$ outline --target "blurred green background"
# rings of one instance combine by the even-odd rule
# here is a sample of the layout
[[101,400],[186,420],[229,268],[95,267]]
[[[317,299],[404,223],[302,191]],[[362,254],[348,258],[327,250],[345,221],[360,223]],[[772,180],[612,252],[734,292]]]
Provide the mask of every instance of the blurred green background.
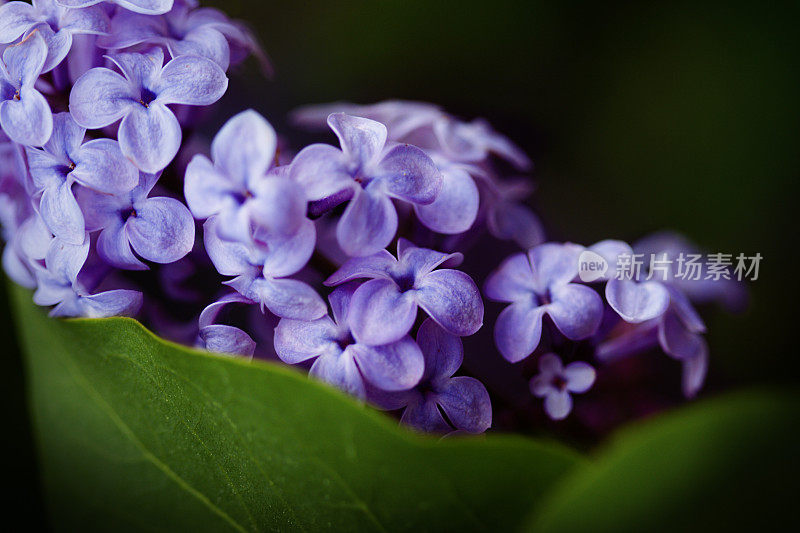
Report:
[[[482,1],[436,2],[416,0],[280,2],[231,0],[214,2],[232,16],[247,20],[257,31],[276,69],[274,78],[266,81],[251,64],[233,81],[224,105],[229,112],[255,106],[280,130],[287,131],[286,112],[301,104],[339,100],[370,102],[394,97],[432,101],[465,118],[483,116],[518,142],[535,159],[538,189],[533,202],[553,238],[589,243],[609,237],[633,240],[659,228],[677,229],[712,252],[763,254],[760,280],[752,284],[752,303],[740,317],[721,314],[710,320],[711,382],[733,387],[751,384],[794,384],[797,379],[793,342],[797,261],[794,215],[800,160],[797,144],[800,121],[800,56],[800,3],[698,2],[637,3],[633,2]],[[39,515],[31,446],[27,431],[21,368],[7,320],[3,320],[3,339],[10,352],[3,360],[6,419],[12,429],[3,443],[10,449],[3,456],[19,498],[10,507]]]

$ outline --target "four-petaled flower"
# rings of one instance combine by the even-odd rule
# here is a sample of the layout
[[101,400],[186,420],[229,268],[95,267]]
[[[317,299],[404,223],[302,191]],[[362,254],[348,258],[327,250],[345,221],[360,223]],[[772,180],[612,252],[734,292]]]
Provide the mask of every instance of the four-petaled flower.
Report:
[[90,231],[101,230],[97,242],[97,252],[104,261],[119,268],[135,270],[143,270],[148,268],[134,255],[133,251],[146,260],[164,264],[179,260],[191,251],[195,236],[194,220],[186,206],[176,199],[165,197],[147,197],[158,180],[158,175],[141,173],[138,185],[129,192],[114,195],[102,194],[86,189],[79,191],[78,200],[86,216],[86,229]]
[[351,328],[350,316],[354,305],[353,298],[357,283],[349,283],[333,291],[329,297],[333,318],[327,316],[311,321],[282,319],[276,328],[274,342],[276,351],[281,360],[289,364],[296,364],[315,359],[309,374],[361,398],[366,398],[365,380],[377,388],[388,391],[406,390],[416,385],[423,375],[424,359],[420,349],[411,337],[406,335],[393,342],[382,345],[368,345],[354,338]]
[[303,149],[295,158],[291,166],[290,177],[303,185],[309,200],[316,202],[322,211],[348,200],[348,205],[337,226],[337,239],[342,250],[350,256],[367,256],[384,249],[395,236],[398,224],[397,213],[392,203],[392,198],[415,204],[430,204],[435,200],[442,186],[442,177],[435,164],[420,148],[406,144],[396,145],[385,150],[387,131],[383,124],[368,119],[338,113],[328,116],[328,123],[340,140],[341,150],[325,144],[314,144]]
[[525,253],[516,254],[507,259],[488,278],[485,287],[485,293],[491,300],[511,303],[498,317],[495,328],[495,342],[502,355],[511,362],[517,362],[529,356],[538,346],[541,338],[543,315],[548,314],[560,332],[570,340],[586,339],[598,330],[603,314],[603,302],[599,295],[589,287],[572,282],[578,274],[578,258],[583,248],[573,244],[547,243],[536,247]]
[[[448,432],[454,429],[474,433],[482,433],[491,426],[492,416],[491,403],[487,390],[478,380],[467,376],[451,377],[460,368],[463,358],[463,346],[460,338],[448,333],[431,319],[426,319],[418,330],[416,341],[424,357],[425,369],[420,383],[411,390],[391,393],[370,390],[370,400],[386,410],[404,409],[401,422],[427,432]],[[449,424],[442,415],[440,408],[448,418]]]
[[544,410],[552,420],[562,420],[571,412],[573,403],[570,393],[583,393],[589,390],[595,381],[596,374],[593,367],[583,361],[576,361],[564,366],[560,358],[556,354],[548,353],[541,356],[539,360],[539,373],[530,381],[530,390],[536,396],[544,399]]
[[38,31],[33,31],[18,43],[8,46],[3,50],[0,65],[0,126],[11,140],[23,145],[34,146],[41,146],[47,142],[53,131],[53,118],[51,110],[44,96],[34,87],[47,58],[47,45]]
[[70,111],[78,124],[90,129],[102,128],[122,119],[119,126],[118,139],[123,152],[142,172],[155,173],[166,167],[178,152],[182,136],[180,124],[167,104],[209,105],[220,99],[227,89],[228,79],[218,65],[209,59],[197,56],[180,56],[164,64],[164,52],[159,47],[145,54],[125,53],[109,56],[123,74],[104,67],[92,68],[78,79],[70,94]]
[[351,258],[324,283],[329,286],[335,286],[358,278],[373,278],[362,285],[355,291],[349,321],[356,340],[368,344],[383,344],[398,340],[408,333],[414,324],[419,307],[451,334],[462,336],[473,335],[482,325],[484,309],[479,290],[472,279],[461,271],[449,269],[433,270],[440,266],[455,266],[462,261],[461,253],[447,254],[423,248],[419,248],[404,239],[398,241],[398,260],[385,250],[367,257]]
[[75,183],[103,194],[122,194],[134,188],[138,180],[138,171],[121,153],[118,143],[110,139],[96,139],[83,143],[86,130],[78,125],[68,113],[60,113],[54,116],[53,134],[42,149],[26,148],[31,177],[36,190],[41,192],[39,207],[42,218],[53,234],[72,244],[79,244],[83,242],[85,230],[85,217],[73,193],[73,187]]
[[0,7],[0,43],[11,43],[33,28],[39,31],[46,43],[48,51],[47,58],[41,72],[48,72],[61,63],[70,51],[75,34],[90,34],[99,35],[108,32],[109,19],[101,6],[95,6],[84,9],[72,9],[60,6],[55,0],[32,0],[32,4],[19,1],[10,2]]

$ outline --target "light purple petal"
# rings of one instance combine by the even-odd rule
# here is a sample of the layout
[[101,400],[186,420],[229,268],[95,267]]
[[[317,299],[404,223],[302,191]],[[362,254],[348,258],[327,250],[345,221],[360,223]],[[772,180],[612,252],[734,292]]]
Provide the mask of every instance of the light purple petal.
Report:
[[316,241],[316,229],[314,224],[306,218],[295,234],[285,237],[271,239],[268,243],[268,252],[264,260],[263,271],[266,277],[282,277],[291,275],[302,269],[307,263],[313,254]]
[[108,17],[102,6],[97,6],[77,10],[73,9],[67,10],[62,14],[59,25],[62,30],[66,30],[71,34],[103,34],[110,30],[110,22]]
[[191,251],[194,243],[195,231],[194,220],[185,205],[175,199],[162,197],[148,199],[135,205],[136,214],[128,219],[126,226],[128,237],[133,248],[139,255],[150,261],[165,264],[179,260]]
[[219,314],[224,308],[224,307],[233,303],[248,304],[253,304],[252,301],[237,293],[229,293],[208,305],[202,311],[198,319],[198,327],[201,329],[215,323]]
[[484,287],[484,291],[488,298],[501,302],[512,302],[531,298],[534,290],[533,274],[527,254],[519,253],[509,257],[494,271],[489,276]]
[[233,208],[235,202],[231,195],[236,190],[228,178],[205,156],[198,154],[193,157],[186,169],[184,184],[184,192],[188,206],[197,219],[206,219],[220,212],[227,207]]
[[341,151],[331,146],[323,144],[313,144],[300,151],[295,157],[291,165],[290,178],[301,184],[305,190],[309,201],[321,200],[338,192],[356,185],[345,164],[345,157]]
[[168,40],[168,48],[171,56],[174,57],[190,55],[202,56],[211,60],[220,67],[223,72],[227,70],[230,62],[230,50],[228,42],[224,35],[214,28],[209,26],[201,26],[191,30],[182,40]]
[[252,274],[257,268],[254,264],[249,261],[249,256],[248,251],[245,245],[237,242],[227,241],[220,239],[217,233],[218,218],[212,217],[207,220],[204,225],[204,244],[206,252],[219,273],[226,276],[237,276],[245,274]]
[[312,321],[295,320],[282,318],[275,329],[274,344],[277,355],[284,362],[288,364],[297,364],[322,355],[329,351],[339,349],[336,345],[337,328],[330,318],[326,316]]
[[124,49],[148,41],[154,41],[159,39],[168,31],[165,18],[147,16],[125,10],[118,10],[111,21],[110,32],[98,39],[97,45],[102,48],[111,49]]
[[250,357],[254,354],[256,346],[255,341],[244,331],[236,327],[225,325],[214,324],[202,328],[199,333],[200,337],[203,341],[206,350],[222,354],[240,355]]
[[526,303],[513,303],[500,313],[495,326],[494,335],[496,345],[504,358],[513,363],[519,362],[529,356],[537,347],[540,341],[542,328],[542,319],[545,309]]
[[463,345],[460,338],[447,332],[432,319],[428,318],[422,323],[417,333],[417,343],[425,359],[425,379],[436,382],[452,376],[460,367],[463,360]]
[[16,40],[35,24],[38,22],[37,11],[31,4],[19,1],[14,1],[0,6],[0,43],[11,43]]
[[396,266],[397,262],[395,258],[386,250],[382,250],[375,254],[363,257],[356,257],[348,259],[339,269],[323,283],[327,286],[336,286],[351,280],[361,278],[381,278],[390,279],[392,270]]
[[427,154],[415,146],[404,144],[393,147],[381,160],[374,174],[374,178],[380,180],[387,193],[402,200],[416,204],[430,204],[435,200],[442,187],[442,177],[436,165]]
[[119,289],[99,293],[94,295],[86,296],[80,298],[80,304],[82,308],[84,316],[88,318],[102,318],[114,316],[132,316],[136,315],[141,307],[143,300],[142,293],[137,291]]
[[227,121],[214,138],[211,148],[212,157],[216,166],[223,171],[226,176],[241,188],[246,188],[250,180],[255,177],[260,177],[265,174],[274,160],[277,143],[277,136],[271,125],[259,114],[252,110],[247,110],[236,115]]
[[109,69],[103,68],[93,68],[85,73],[77,80],[70,93],[70,101],[69,106],[71,115],[77,123],[86,128],[95,129],[107,126],[119,120],[129,112],[134,106],[138,106],[138,96],[128,81],[119,74]]
[[458,252],[448,254],[425,248],[416,247],[413,243],[401,237],[398,241],[398,252],[399,262],[398,269],[403,272],[407,272],[412,275],[418,280],[440,266],[455,267],[461,264],[464,255]]
[[347,348],[352,351],[360,369],[364,376],[370,383],[383,390],[390,391],[407,390],[418,384],[424,372],[424,360],[420,349],[410,337],[406,336],[395,342],[379,346],[366,346],[358,343]]
[[432,318],[446,330],[454,335],[463,336],[471,335],[479,330],[483,322],[484,307],[479,290],[472,279],[466,274],[460,271],[446,269],[432,272],[426,275],[417,282],[416,301],[428,314]]
[[45,258],[45,264],[48,271],[57,276],[63,281],[74,282],[87,259],[90,245],[88,238],[80,244],[76,245],[66,242],[59,238],[57,238],[52,241]]
[[572,410],[572,399],[568,391],[557,391],[549,394],[545,397],[544,404],[545,411],[550,418],[554,420],[564,420]]
[[349,324],[348,317],[352,296],[360,285],[358,282],[350,282],[334,289],[328,297],[330,304],[334,321],[341,328],[349,332]]
[[97,250],[100,257],[109,264],[118,268],[133,270],[146,270],[147,266],[145,265],[133,254],[127,234],[121,220],[117,223],[102,230],[98,238],[97,245]]
[[310,376],[330,384],[360,399],[366,399],[366,388],[353,356],[352,345],[342,352],[338,351],[328,352],[324,355],[316,359],[309,372]]
[[668,287],[670,299],[670,305],[687,327],[692,331],[696,333],[706,333],[706,328],[705,323],[684,293],[680,290],[674,287]]
[[681,360],[687,360],[700,357],[707,348],[705,341],[701,335],[688,329],[685,324],[675,312],[668,312],[663,316],[658,333],[659,337],[659,342],[662,348],[668,355]]
[[552,393],[556,392],[557,390],[553,384],[553,376],[546,374],[538,374],[531,379],[529,387],[532,394],[537,397],[543,398]]
[[358,164],[363,167],[378,156],[385,144],[387,136],[387,130],[383,124],[369,119],[347,115],[343,113],[334,113],[328,116],[327,122],[339,139],[342,150],[349,160]]
[[408,333],[413,325],[417,312],[417,305],[410,293],[401,294],[394,281],[383,279],[375,279],[365,283],[356,290],[351,303],[348,320],[354,336],[359,343],[370,345],[381,345],[396,341]]
[[39,31],[32,31],[18,43],[6,47],[2,53],[2,61],[4,69],[8,74],[9,78],[19,87],[32,87],[42,71],[48,52],[46,43]]
[[123,156],[118,142],[108,139],[96,139],[83,144],[80,149],[74,152],[73,161],[76,165],[70,175],[83,185],[99,192],[110,194],[124,193],[132,190],[139,183],[139,171]]
[[284,279],[263,279],[257,280],[255,289],[259,298],[252,298],[265,306],[275,315],[282,318],[290,318],[302,320],[312,320],[323,316],[327,310],[325,303],[316,291],[306,283],[296,280],[282,278]]
[[538,361],[538,367],[541,375],[546,376],[549,378],[557,377],[561,377],[563,370],[563,365],[561,359],[556,354],[548,353],[541,356]]
[[204,57],[194,56],[180,56],[172,60],[164,66],[159,80],[153,90],[157,95],[157,101],[162,104],[207,105],[213,104],[223,96],[228,86],[228,79],[222,69],[211,60]]
[[59,185],[46,188],[42,194],[40,205],[40,212],[43,220],[53,234],[67,242],[74,244],[82,244],[85,237],[85,226],[83,214],[72,192],[71,183],[66,181]]
[[337,225],[337,239],[340,246],[345,253],[350,256],[363,256],[375,254],[389,245],[397,230],[398,219],[395,209],[388,197],[373,188],[362,189],[358,188]]
[[573,280],[578,274],[578,259],[584,247],[573,244],[547,243],[531,249],[528,253],[533,274],[533,284],[538,294],[543,294],[549,289],[553,287],[566,284]]
[[451,422],[458,429],[472,433],[481,433],[485,431],[491,426],[492,418],[491,402],[487,391],[483,384],[471,377],[457,377],[449,380],[443,389],[439,390],[437,396],[438,402]]
[[703,340],[703,349],[699,351],[697,356],[687,359],[683,361],[682,378],[682,386],[683,394],[688,398],[694,397],[702,387],[705,380],[708,368],[708,348]]
[[422,223],[431,230],[445,234],[458,234],[467,231],[473,224],[477,216],[479,205],[479,192],[472,178],[464,170],[457,168],[442,170],[442,188],[432,203],[425,205],[415,205],[415,212]]
[[255,196],[246,203],[250,220],[256,228],[256,237],[267,241],[271,237],[284,237],[297,232],[306,220],[307,204],[303,190],[298,183],[285,177],[272,176],[260,178],[252,188]]
[[427,433],[437,432],[442,433],[451,431],[451,427],[446,423],[439,410],[436,403],[433,399],[426,399],[409,405],[405,410],[401,418],[401,423],[405,424]]
[[178,120],[168,108],[163,105],[153,103],[149,107],[139,106],[132,107],[122,121],[119,128],[119,144],[123,152],[140,170],[150,173],[157,173],[168,165],[176,155],[180,146],[182,134]]
[[49,105],[43,96],[31,86],[23,86],[20,91],[20,98],[3,101],[0,105],[0,126],[12,141],[29,146],[41,146],[46,143],[52,133],[53,119]]
[[72,160],[72,155],[79,149],[83,142],[85,136],[86,130],[75,122],[69,113],[64,112],[53,115],[53,130],[51,136],[43,148],[47,153],[51,155],[62,164],[69,164]]
[[553,302],[546,306],[548,313],[561,333],[571,340],[582,340],[594,334],[599,328],[603,313],[603,302],[599,295],[592,289],[583,285],[573,284],[555,286],[551,290]]
[[662,283],[653,281],[646,281],[641,283],[631,280],[622,280],[614,278],[607,283],[605,292],[609,305],[626,321],[630,323],[641,323],[659,317],[666,311],[670,301],[669,293]]
[[594,383],[596,376],[595,369],[587,363],[580,361],[569,363],[563,370],[563,377],[567,383],[567,391],[574,393],[583,393],[589,390]]
[[[158,15],[166,13],[172,9],[174,0],[109,0],[123,8],[134,12],[152,15]],[[81,8],[96,5],[105,0],[57,0],[58,4],[70,8]]]
[[609,279],[613,278],[618,266],[620,256],[632,256],[633,252],[632,248],[625,242],[617,240],[606,240],[596,243],[587,249],[601,256],[607,263],[609,267],[604,279]]
[[650,350],[658,345],[658,330],[659,326],[658,319],[654,321],[628,327],[621,333],[601,343],[596,350],[595,355],[598,360],[604,363],[609,363],[639,353]]
[[527,249],[544,243],[545,235],[542,223],[529,207],[519,203],[507,201],[498,203],[489,210],[487,218],[487,225],[490,233],[499,239],[512,240],[521,247]]

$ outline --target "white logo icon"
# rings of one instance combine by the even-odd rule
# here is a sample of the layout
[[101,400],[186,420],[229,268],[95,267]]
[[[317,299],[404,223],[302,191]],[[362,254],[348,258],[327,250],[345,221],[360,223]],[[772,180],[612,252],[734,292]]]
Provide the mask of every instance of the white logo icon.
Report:
[[608,262],[601,255],[589,250],[585,250],[580,255],[578,259],[579,263],[578,268],[579,277],[582,282],[587,283],[593,282],[603,278],[607,272],[609,267]]

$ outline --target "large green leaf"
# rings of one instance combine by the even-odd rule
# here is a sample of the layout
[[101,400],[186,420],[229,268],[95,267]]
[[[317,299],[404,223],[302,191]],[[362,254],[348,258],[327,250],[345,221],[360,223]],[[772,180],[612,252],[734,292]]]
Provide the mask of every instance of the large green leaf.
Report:
[[539,504],[529,528],[536,531],[670,531],[767,531],[790,525],[796,527],[796,499],[800,491],[800,469],[797,457],[796,422],[800,402],[796,393],[773,391],[746,391],[720,397],[629,428],[618,433],[593,461],[565,476],[549,498]]
[[421,437],[399,428],[394,421],[301,374],[276,365],[213,356],[161,341],[130,319],[53,321],[31,303],[29,291],[12,289],[16,319],[26,357],[29,394],[51,522],[59,529],[230,530],[402,530],[515,529],[557,478],[583,460],[578,455],[555,444],[510,437],[433,439]]

